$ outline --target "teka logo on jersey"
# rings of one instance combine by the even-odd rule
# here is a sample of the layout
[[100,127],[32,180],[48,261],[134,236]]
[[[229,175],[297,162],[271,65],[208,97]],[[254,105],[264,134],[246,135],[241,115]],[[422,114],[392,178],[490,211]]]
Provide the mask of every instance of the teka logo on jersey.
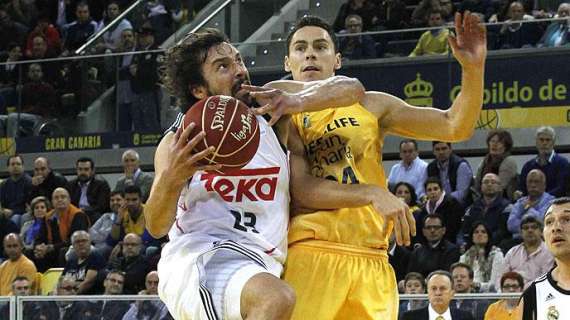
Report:
[[270,167],[272,168],[250,169],[242,169],[221,175],[206,173],[201,176],[201,181],[206,181],[205,186],[206,190],[210,192],[212,191],[217,192],[224,201],[229,202],[241,202],[245,200],[256,201],[270,201],[274,200],[277,186],[278,179],[279,167]]

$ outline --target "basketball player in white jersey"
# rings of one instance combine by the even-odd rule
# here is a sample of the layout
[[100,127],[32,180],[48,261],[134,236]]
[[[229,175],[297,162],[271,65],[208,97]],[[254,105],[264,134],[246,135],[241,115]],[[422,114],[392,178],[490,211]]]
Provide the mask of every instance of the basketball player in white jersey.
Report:
[[[265,120],[258,116],[261,135],[258,152],[247,166],[234,175],[219,175],[208,172],[219,168],[215,166],[200,166],[196,163],[214,150],[208,149],[194,155],[191,151],[204,136],[203,132],[189,140],[191,130],[179,130],[181,116],[158,146],[155,157],[155,179],[145,211],[147,228],[154,237],[162,237],[168,232],[170,241],[163,249],[158,269],[160,278],[159,293],[176,319],[288,319],[295,303],[295,295],[291,288],[279,278],[286,255],[289,205],[289,176],[288,155],[280,145],[286,145],[287,132],[280,132],[278,137]],[[246,91],[241,89],[241,83],[248,83],[248,73],[239,53],[219,31],[211,29],[202,33],[191,35],[170,50],[166,57],[165,84],[181,101],[182,106],[188,106],[205,97],[219,94],[236,96],[250,104]],[[339,77],[311,85],[293,97],[304,110],[316,110],[325,106],[344,106],[359,98],[352,95],[362,90],[360,83],[354,79]],[[343,192],[352,188],[324,179],[318,179],[305,175],[311,180],[312,192],[324,208],[343,200],[344,195],[357,205],[364,205],[371,202],[369,193],[362,193],[360,203],[355,202],[355,193]],[[392,202],[390,193],[386,192],[373,200],[395,212],[410,216],[406,206],[399,200]]]
[[570,319],[570,197],[554,199],[552,203],[545,215],[544,222],[544,237],[546,245],[555,258],[556,266],[549,272],[538,278],[527,288],[523,294],[517,310],[522,320],[563,320]]

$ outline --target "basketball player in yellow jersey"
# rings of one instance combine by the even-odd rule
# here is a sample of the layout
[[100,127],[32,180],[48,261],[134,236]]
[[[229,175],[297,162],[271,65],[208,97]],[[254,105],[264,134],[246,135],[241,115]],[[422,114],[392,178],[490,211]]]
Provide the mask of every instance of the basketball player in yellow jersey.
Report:
[[[393,96],[379,92],[366,92],[364,98],[348,107],[292,115],[293,132],[299,132],[300,141],[289,140],[288,144],[293,156],[304,156],[306,161],[296,161],[297,157],[291,157],[291,174],[304,171],[318,177],[335,180],[342,184],[370,184],[386,188],[385,177],[381,164],[382,140],[387,133],[418,139],[455,142],[467,139],[471,136],[482,106],[483,94],[484,66],[486,55],[486,32],[476,16],[467,12],[455,16],[455,37],[450,37],[449,42],[454,55],[462,67],[462,91],[447,111],[431,108],[416,108]],[[284,278],[296,291],[297,300],[292,319],[397,319],[398,302],[396,280],[387,257],[388,240],[396,221],[374,210],[372,205],[294,215],[289,228],[289,252]],[[328,79],[341,65],[341,58],[335,46],[335,36],[328,24],[318,17],[305,17],[299,21],[287,39],[288,53],[285,59],[285,70],[291,72],[294,80],[309,81]],[[299,90],[275,81],[267,86],[274,89],[250,88],[258,102],[266,105],[259,112],[271,111],[273,117],[295,112],[286,91]],[[291,189],[294,205],[311,208],[312,191],[292,184]],[[398,244],[409,244],[409,234],[401,231],[396,233]]]

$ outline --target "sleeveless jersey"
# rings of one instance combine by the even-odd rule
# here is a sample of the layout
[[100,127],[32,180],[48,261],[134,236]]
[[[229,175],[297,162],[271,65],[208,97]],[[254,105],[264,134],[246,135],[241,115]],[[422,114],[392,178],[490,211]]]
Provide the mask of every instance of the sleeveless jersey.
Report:
[[244,168],[223,174],[198,171],[182,190],[179,199],[176,220],[169,233],[170,242],[176,242],[185,236],[184,245],[211,243],[221,240],[231,240],[263,251],[282,263],[285,261],[287,246],[287,232],[289,216],[289,175],[288,156],[282,148],[276,135],[263,117],[257,116],[260,132],[260,143],[256,155]]
[[526,289],[522,296],[524,300],[523,320],[557,320],[570,319],[570,290],[566,290],[558,286],[557,282],[552,277],[552,270],[537,279]]
[[[292,118],[305,146],[305,153],[310,163],[312,176],[330,179],[345,184],[353,184],[360,183],[373,184],[386,188],[386,179],[381,162],[382,138],[377,118],[358,103],[344,108],[332,108],[316,112],[296,114]],[[289,244],[308,239],[322,240],[364,247],[387,249],[392,223],[386,224],[384,219],[369,205],[363,207],[321,211],[295,216],[291,221],[289,236]]]

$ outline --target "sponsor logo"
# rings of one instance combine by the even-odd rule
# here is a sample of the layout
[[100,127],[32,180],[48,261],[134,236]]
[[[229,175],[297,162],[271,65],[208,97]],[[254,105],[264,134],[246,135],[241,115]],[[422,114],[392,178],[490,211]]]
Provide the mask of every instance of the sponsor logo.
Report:
[[248,135],[252,133],[252,123],[253,115],[249,114],[245,115],[246,114],[242,114],[241,117],[242,128],[237,132],[233,132],[232,131],[231,136],[239,142],[246,139]]
[[216,109],[211,125],[211,129],[214,130],[223,131],[224,127],[225,108],[229,100],[229,97],[220,97]]
[[234,171],[230,174],[220,175],[209,173],[203,174],[200,181],[205,181],[205,189],[209,192],[216,192],[224,201],[229,202],[258,201],[273,201],[275,197],[280,167],[271,167],[273,168],[251,169],[243,169]]

